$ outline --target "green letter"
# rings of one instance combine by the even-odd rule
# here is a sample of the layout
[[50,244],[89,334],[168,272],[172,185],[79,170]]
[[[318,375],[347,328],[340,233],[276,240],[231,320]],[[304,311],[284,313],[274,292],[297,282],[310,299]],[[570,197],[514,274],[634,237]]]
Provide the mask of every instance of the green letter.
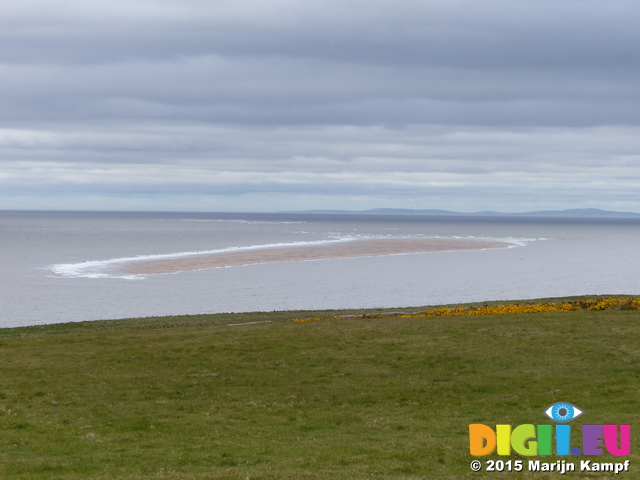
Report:
[[513,450],[519,454],[525,456],[534,456],[538,454],[535,426],[531,424],[524,424],[516,427],[513,431],[511,441]]

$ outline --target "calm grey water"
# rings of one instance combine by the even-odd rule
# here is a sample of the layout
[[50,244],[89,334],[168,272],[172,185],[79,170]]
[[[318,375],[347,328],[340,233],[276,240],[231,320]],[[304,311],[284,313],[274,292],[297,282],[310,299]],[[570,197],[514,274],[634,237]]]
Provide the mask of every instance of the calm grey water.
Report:
[[[395,307],[506,299],[520,299],[585,294],[640,294],[640,219],[544,219],[538,218],[291,214],[0,212],[0,327],[141,316],[247,311],[367,307]],[[299,245],[367,238],[433,238],[497,239],[510,242],[513,248],[265,264],[143,276],[129,276],[118,273],[118,266],[131,259],[175,257],[233,249],[295,244]]]

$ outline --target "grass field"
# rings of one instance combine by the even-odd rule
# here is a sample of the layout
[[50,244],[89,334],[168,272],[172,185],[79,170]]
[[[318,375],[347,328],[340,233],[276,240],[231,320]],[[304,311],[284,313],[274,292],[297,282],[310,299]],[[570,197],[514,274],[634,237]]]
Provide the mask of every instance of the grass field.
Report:
[[[358,311],[288,312],[206,315],[93,322],[0,330],[0,479],[344,479],[615,478],[612,473],[475,473],[470,470],[468,427],[470,423],[498,424],[552,423],[542,412],[554,402],[567,400],[586,412],[572,424],[575,430],[583,423],[631,424],[631,471],[615,477],[640,478],[637,425],[640,419],[640,310],[589,311],[424,318],[362,318],[296,323],[292,319],[364,313]],[[232,326],[226,324],[260,321],[272,323]],[[606,454],[599,461],[621,461]],[[576,463],[586,457],[563,457]]]

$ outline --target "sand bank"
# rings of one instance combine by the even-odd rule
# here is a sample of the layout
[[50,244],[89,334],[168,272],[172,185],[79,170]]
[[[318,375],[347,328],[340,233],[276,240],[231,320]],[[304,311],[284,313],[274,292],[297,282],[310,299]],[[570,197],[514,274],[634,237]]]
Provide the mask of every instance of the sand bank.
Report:
[[382,239],[376,240],[355,241],[317,246],[305,246],[241,251],[202,256],[137,262],[127,265],[126,272],[134,274],[149,274],[164,273],[232,266],[239,266],[263,263],[359,257],[443,251],[482,249],[508,247],[508,243],[492,241],[437,239]]

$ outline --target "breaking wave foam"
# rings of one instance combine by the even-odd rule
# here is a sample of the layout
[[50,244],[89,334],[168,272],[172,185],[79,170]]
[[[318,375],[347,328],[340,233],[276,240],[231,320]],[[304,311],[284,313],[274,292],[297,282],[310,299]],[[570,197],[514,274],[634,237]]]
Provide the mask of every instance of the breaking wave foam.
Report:
[[359,240],[363,239],[359,237],[345,237],[341,238],[317,241],[297,242],[288,242],[237,247],[231,247],[220,249],[194,251],[165,254],[143,255],[102,260],[92,260],[79,263],[55,264],[49,267],[50,272],[58,276],[69,277],[138,279],[144,277],[140,275],[122,274],[121,270],[123,266],[133,263],[148,261],[184,258],[254,250],[324,245]]

